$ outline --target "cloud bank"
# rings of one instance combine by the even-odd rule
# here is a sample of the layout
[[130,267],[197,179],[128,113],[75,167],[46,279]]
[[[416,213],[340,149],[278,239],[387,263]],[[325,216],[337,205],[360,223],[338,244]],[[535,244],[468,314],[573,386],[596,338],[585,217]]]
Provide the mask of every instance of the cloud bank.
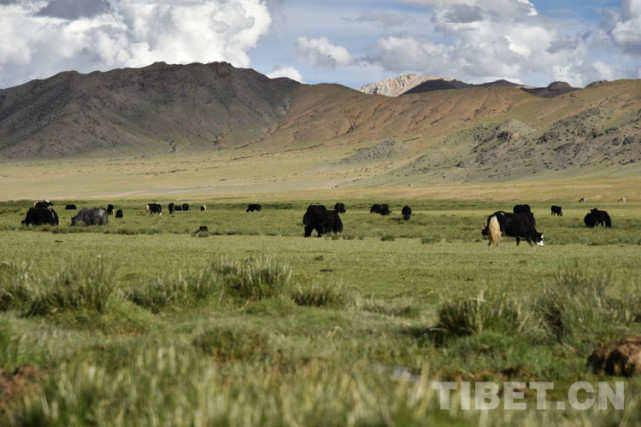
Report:
[[268,31],[272,21],[265,0],[206,0],[178,2],[169,0],[23,0],[17,1],[3,0],[0,4],[0,77],[0,87],[11,86],[31,79],[48,77],[62,70],[74,70],[85,72],[125,67],[140,67],[159,61],[175,63],[226,61],[237,67],[248,67],[250,63],[248,53]]
[[[353,32],[378,32],[378,36],[369,40],[366,50],[350,41],[348,37],[317,36],[313,38],[300,36],[294,48],[298,60],[314,66],[330,69],[349,67],[355,72],[366,67],[376,67],[389,76],[412,72],[419,74],[451,77],[475,83],[506,79],[517,82],[546,84],[561,79],[579,88],[597,80],[624,78],[638,78],[641,74],[641,0],[623,0],[618,8],[614,2],[608,2],[609,8],[596,8],[574,0],[567,10],[555,9],[552,15],[541,14],[532,2],[525,0],[400,0],[395,3],[405,5],[405,9],[398,7],[399,13],[364,10],[341,19],[353,26]],[[589,10],[589,15],[602,19],[586,19],[586,10],[578,11],[579,6]]]

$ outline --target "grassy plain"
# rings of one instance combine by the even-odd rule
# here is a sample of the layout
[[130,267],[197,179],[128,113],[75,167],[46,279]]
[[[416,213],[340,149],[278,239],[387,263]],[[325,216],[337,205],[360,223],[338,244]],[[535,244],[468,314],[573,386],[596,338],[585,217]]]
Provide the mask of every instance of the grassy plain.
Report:
[[[0,423],[64,425],[95,424],[118,425],[377,425],[474,424],[537,425],[548,422],[571,425],[633,423],[641,411],[636,395],[641,391],[639,379],[594,374],[585,361],[599,345],[641,331],[640,262],[641,218],[630,178],[588,183],[575,194],[586,194],[612,215],[614,228],[585,229],[581,220],[591,206],[562,196],[578,183],[558,183],[557,194],[545,195],[540,183],[498,184],[486,189],[488,197],[471,197],[480,186],[386,189],[359,192],[316,191],[191,197],[186,193],[177,197],[192,204],[193,211],[149,216],[143,209],[148,200],[131,197],[82,199],[68,196],[81,187],[70,186],[64,199],[55,201],[62,224],[57,227],[26,227],[19,225],[31,201],[0,202],[0,349],[0,362],[10,391],[3,403]],[[530,390],[523,396],[528,410],[506,410],[502,404],[492,411],[461,410],[464,393],[452,392],[451,410],[443,410],[432,381],[491,382],[502,388],[507,381],[554,382],[545,410],[537,410],[537,395]],[[479,232],[488,214],[499,209],[509,210],[514,201],[529,201],[537,217],[537,228],[545,233],[546,247],[532,248],[506,237],[499,247],[488,247]],[[625,410],[556,408],[555,401],[567,401],[570,387],[575,381],[625,383]],[[301,219],[308,203],[332,204],[340,198],[346,205],[343,234],[337,237],[303,238]],[[80,207],[113,204],[125,214],[104,227],[69,226],[72,213],[61,208],[68,201]],[[368,213],[372,202],[389,202],[393,214],[388,218]],[[407,202],[414,208],[411,221],[402,221],[399,210]],[[565,217],[550,217],[549,204],[563,204]],[[245,213],[247,201],[263,203],[262,212]],[[615,194],[627,194],[631,201],[621,205],[612,200]],[[172,195],[159,195],[164,210]],[[210,233],[195,233],[204,224]]]

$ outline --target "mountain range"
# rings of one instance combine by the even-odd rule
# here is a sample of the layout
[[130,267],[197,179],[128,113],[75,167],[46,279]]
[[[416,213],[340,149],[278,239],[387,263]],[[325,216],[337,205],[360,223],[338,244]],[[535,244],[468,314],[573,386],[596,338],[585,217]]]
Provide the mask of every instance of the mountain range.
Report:
[[371,94],[334,84],[305,85],[285,78],[271,79],[251,69],[238,69],[227,63],[176,65],[156,63],[147,67],[81,74],[71,71],[0,91],[0,159],[133,156],[182,153],[194,154],[226,150],[251,152],[266,150],[311,158],[327,152],[328,164],[340,168],[382,167],[372,183],[401,184],[410,182],[473,181],[528,179],[536,173],[554,178],[584,175],[636,174],[641,163],[641,81],[635,80],[602,81],[579,90],[559,81],[541,89],[500,81],[476,86],[452,79],[399,77],[396,85],[378,82],[370,87],[395,87],[397,91],[382,95],[381,89],[370,89]]

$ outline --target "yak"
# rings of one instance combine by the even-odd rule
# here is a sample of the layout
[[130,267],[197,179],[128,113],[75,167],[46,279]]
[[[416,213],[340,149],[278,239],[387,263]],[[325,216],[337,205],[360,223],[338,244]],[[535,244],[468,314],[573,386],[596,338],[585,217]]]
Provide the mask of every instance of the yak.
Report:
[[51,208],[30,207],[28,210],[24,220],[20,222],[24,225],[42,225],[46,224],[55,226],[59,225],[59,218],[56,212]]
[[587,227],[591,228],[600,225],[608,227],[612,227],[611,219],[608,213],[605,211],[600,210],[594,207],[584,218],[584,222]]
[[92,208],[85,208],[81,209],[77,215],[72,218],[71,226],[76,226],[79,222],[83,222],[87,225],[104,225],[108,224],[109,218],[107,210],[101,207],[96,207]]
[[515,237],[518,246],[522,237],[532,246],[534,242],[538,246],[543,246],[543,233],[539,233],[535,228],[535,221],[532,213],[509,213],[502,211],[497,211],[488,217],[487,226],[482,229],[482,235],[489,235],[491,218],[495,217],[499,224],[501,234],[508,236]]
[[402,213],[401,211],[403,217],[406,221],[410,219],[412,212],[411,208],[409,206],[405,205],[402,209]]
[[303,217],[304,233],[305,237],[310,237],[313,230],[317,231],[319,238],[323,234],[332,233],[339,233],[343,231],[343,224],[337,212],[328,210],[322,205],[309,205],[306,212]]

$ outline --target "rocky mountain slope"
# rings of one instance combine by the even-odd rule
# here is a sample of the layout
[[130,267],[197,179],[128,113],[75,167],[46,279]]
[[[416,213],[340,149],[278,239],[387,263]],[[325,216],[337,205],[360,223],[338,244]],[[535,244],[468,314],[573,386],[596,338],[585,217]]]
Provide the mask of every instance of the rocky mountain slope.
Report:
[[288,79],[272,80],[252,70],[237,69],[226,63],[198,64],[179,66],[157,63],[145,68],[116,70],[104,73],[96,72],[86,75],[73,72],[64,72],[45,80],[36,80],[20,86],[0,91],[0,155],[11,157],[83,155],[98,152],[118,154],[161,151],[185,148],[212,150],[257,141],[268,137],[270,128],[277,123],[289,107],[293,90],[299,85]]
[[175,65],[160,63],[144,68],[96,72],[86,75],[69,72],[0,91],[0,158],[11,159],[99,156],[139,156],[242,151],[247,155],[270,152],[318,166],[318,158],[326,158],[325,166],[353,177],[368,171],[361,179],[345,178],[344,186],[524,179],[534,176],[558,178],[580,174],[636,173],[641,164],[641,82],[637,80],[602,82],[580,90],[556,83],[545,89],[556,94],[548,98],[507,82],[455,89],[427,91],[395,97],[370,95],[335,84],[305,85],[286,79],[270,79],[250,69],[237,69],[226,63]]

